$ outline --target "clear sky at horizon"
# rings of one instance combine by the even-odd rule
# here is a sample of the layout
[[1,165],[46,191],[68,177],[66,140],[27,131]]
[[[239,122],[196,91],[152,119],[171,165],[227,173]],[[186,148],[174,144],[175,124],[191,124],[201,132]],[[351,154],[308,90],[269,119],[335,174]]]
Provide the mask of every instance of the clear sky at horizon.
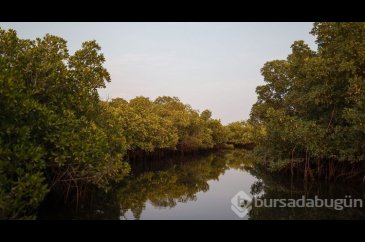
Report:
[[0,27],[6,29],[12,28],[16,30],[21,38],[32,38],[41,37],[48,33],[62,37],[68,41],[70,53],[80,48],[83,41],[90,40],[95,40],[100,44],[106,59],[105,65],[111,75],[111,81],[105,89],[99,91],[101,98],[110,98],[121,97],[128,100],[136,96],[144,95],[152,99],[164,95],[179,97],[182,102],[189,104],[194,108],[199,110],[210,109],[213,113],[213,117],[221,119],[224,124],[235,121],[247,119],[252,105],[256,102],[255,87],[264,83],[260,71],[265,62],[275,59],[284,59],[290,52],[290,47],[294,40],[304,40],[311,48],[316,49],[315,38],[309,34],[313,23],[195,23],[191,22],[183,23],[57,23],[18,23],[0,23]]

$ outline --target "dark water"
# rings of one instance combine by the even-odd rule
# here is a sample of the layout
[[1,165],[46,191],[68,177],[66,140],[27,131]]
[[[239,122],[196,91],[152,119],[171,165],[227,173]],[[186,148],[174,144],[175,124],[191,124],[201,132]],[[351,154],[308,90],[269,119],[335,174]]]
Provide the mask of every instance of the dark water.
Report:
[[[38,219],[119,219],[123,220],[140,219],[213,219],[233,220],[244,219],[365,219],[365,209],[361,207],[365,193],[362,185],[346,184],[330,184],[320,183],[306,184],[272,176],[251,167],[251,162],[246,159],[242,150],[232,150],[201,156],[177,157],[158,161],[140,162],[133,164],[132,175],[108,193],[97,191],[88,199],[82,202],[78,207],[67,205],[60,199],[51,194],[42,206],[38,214]],[[286,202],[292,199],[300,200],[304,195],[306,199],[327,199],[327,207],[314,207],[310,204],[306,207],[274,207],[268,202],[284,198]],[[243,191],[248,197],[247,202],[254,196],[256,200],[267,201],[266,207],[250,202],[238,206],[236,201],[244,201]],[[357,199],[356,207],[350,208],[338,205],[336,210],[334,206],[335,200],[331,205],[329,199],[335,199],[340,202],[346,200],[345,206]],[[235,195],[241,191],[240,200]]]

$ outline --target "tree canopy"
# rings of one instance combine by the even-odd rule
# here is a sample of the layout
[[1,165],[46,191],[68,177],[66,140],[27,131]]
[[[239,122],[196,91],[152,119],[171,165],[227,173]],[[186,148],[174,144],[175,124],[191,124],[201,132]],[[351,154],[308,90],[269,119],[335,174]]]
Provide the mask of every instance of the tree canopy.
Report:
[[316,38],[318,49],[314,51],[302,41],[296,41],[291,45],[292,53],[284,60],[275,60],[267,62],[261,70],[266,84],[257,88],[258,100],[252,107],[250,121],[258,127],[264,128],[266,134],[257,136],[255,142],[259,145],[256,151],[261,154],[273,169],[280,169],[291,166],[295,163],[304,164],[305,169],[312,177],[315,170],[321,175],[336,179],[342,176],[347,177],[364,174],[364,167],[356,172],[330,167],[363,162],[365,157],[365,130],[364,126],[365,120],[365,23],[315,23],[311,32]]
[[227,142],[227,130],[218,119],[213,119],[210,111],[205,109],[202,113],[183,103],[176,97],[161,96],[152,101],[146,97],[137,97],[127,101],[121,98],[105,101],[99,98],[98,89],[105,87],[106,82],[110,82],[110,76],[104,65],[105,59],[98,44],[94,41],[87,41],[82,44],[81,48],[71,55],[67,48],[67,41],[59,37],[47,34],[42,38],[32,40],[19,38],[14,30],[0,30],[0,187],[0,218],[32,218],[37,208],[50,190],[56,191],[64,199],[72,198],[77,204],[81,195],[88,187],[93,186],[107,191],[114,183],[122,180],[130,171],[130,166],[127,161],[128,155],[166,151],[190,152],[221,147]]

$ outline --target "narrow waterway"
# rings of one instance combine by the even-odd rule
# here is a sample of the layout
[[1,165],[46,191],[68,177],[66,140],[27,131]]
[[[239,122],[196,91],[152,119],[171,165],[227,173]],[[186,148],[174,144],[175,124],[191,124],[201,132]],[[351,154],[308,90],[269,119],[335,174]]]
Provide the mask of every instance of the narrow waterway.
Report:
[[244,150],[230,150],[206,155],[177,157],[155,161],[135,162],[132,166],[132,172],[130,176],[106,195],[96,193],[94,197],[86,201],[76,209],[62,205],[57,199],[48,199],[39,212],[38,219],[119,219],[123,220],[142,219],[221,219],[225,220],[250,219],[350,219],[365,218],[364,190],[361,184],[329,184],[321,183],[305,184],[280,177],[274,177],[251,167],[251,162],[245,159]]

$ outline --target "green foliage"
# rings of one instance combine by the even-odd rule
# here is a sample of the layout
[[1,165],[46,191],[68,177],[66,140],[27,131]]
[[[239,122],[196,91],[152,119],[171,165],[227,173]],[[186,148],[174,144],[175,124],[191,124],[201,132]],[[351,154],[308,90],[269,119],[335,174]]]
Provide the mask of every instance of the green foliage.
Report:
[[[40,203],[51,189],[65,198],[76,197],[76,202],[89,185],[108,191],[114,183],[122,180],[130,172],[130,165],[124,161],[126,154],[170,151],[189,152],[224,147],[229,139],[233,142],[244,142],[251,138],[247,135],[251,128],[245,124],[243,129],[232,124],[228,129],[218,119],[213,119],[211,111],[207,110],[200,112],[181,102],[178,98],[163,96],[152,101],[145,97],[137,97],[129,101],[118,98],[108,101],[101,101],[97,89],[105,87],[105,83],[110,81],[109,74],[103,65],[105,60],[100,47],[95,41],[84,42],[81,48],[72,55],[68,52],[66,40],[49,34],[35,40],[20,39],[14,30],[7,31],[0,29],[0,186],[0,218],[32,218]],[[350,120],[354,110],[348,110]]]
[[171,121],[160,116],[154,111],[156,105],[147,98],[141,97],[136,97],[128,102],[119,98],[115,99],[108,103],[113,112],[118,118],[118,125],[123,129],[127,144],[128,150],[141,150],[151,152],[157,149],[170,148],[174,148],[177,142],[177,137],[175,128],[173,126]]
[[[265,135],[255,136],[255,141],[258,145],[257,151],[266,157],[266,162],[270,161],[272,167],[282,167],[294,160],[304,161],[309,159],[313,161],[322,161],[329,160],[353,162],[364,161],[365,139],[364,119],[365,105],[365,23],[315,23],[311,33],[317,38],[318,50],[313,52],[303,41],[296,41],[292,46],[292,53],[284,60],[275,60],[266,63],[261,71],[267,85],[257,87],[258,101],[252,108],[250,121],[257,127],[262,127],[265,131]],[[285,165],[276,165],[276,163]]]
[[119,125],[122,129],[126,138],[128,150],[132,151],[139,151],[152,152],[158,150],[194,151],[213,148],[226,143],[226,131],[220,120],[212,119],[210,110],[206,110],[201,113],[182,103],[177,97],[159,97],[152,101],[145,97],[137,97],[128,101],[118,98],[112,100],[106,103],[119,120]]
[[105,87],[105,82],[110,81],[109,72],[102,66],[105,60],[100,51],[100,46],[94,41],[84,42],[81,49],[70,55],[67,49],[66,41],[62,38],[50,35],[34,40],[23,40],[18,38],[15,31],[0,30],[0,174],[0,216],[7,218],[20,218],[32,215],[51,187],[67,194],[72,186],[79,197],[79,188],[86,184],[92,184],[107,191],[112,182],[120,181],[130,170],[129,165],[122,160],[128,150],[133,152],[140,151],[152,152],[158,149],[183,150],[195,150],[213,148],[216,144],[225,143],[224,130],[219,121],[211,118],[211,112],[207,110],[200,114],[174,97],[159,97],[154,102],[144,97],[136,97],[128,102],[120,98],[107,102],[100,101],[97,89]]
[[74,55],[69,56],[65,40],[55,36],[47,35],[42,39],[38,38],[34,41],[19,39],[13,30],[5,31],[0,29],[0,172],[0,218],[29,218],[52,186],[78,187],[83,184],[94,184],[99,187],[107,189],[111,181],[118,181],[129,172],[129,165],[121,160],[126,150],[126,141],[115,125],[116,130],[111,128],[117,121],[111,112],[102,105],[98,97],[97,88],[105,87],[105,82],[110,79],[108,72],[103,68],[104,56],[99,53],[100,47],[93,41],[83,43],[81,50],[76,51]]
[[226,126],[228,135],[227,134],[228,143],[234,144],[237,145],[243,145],[254,142],[253,141],[253,137],[254,133],[253,127],[250,123],[243,121],[239,122],[233,122]]

